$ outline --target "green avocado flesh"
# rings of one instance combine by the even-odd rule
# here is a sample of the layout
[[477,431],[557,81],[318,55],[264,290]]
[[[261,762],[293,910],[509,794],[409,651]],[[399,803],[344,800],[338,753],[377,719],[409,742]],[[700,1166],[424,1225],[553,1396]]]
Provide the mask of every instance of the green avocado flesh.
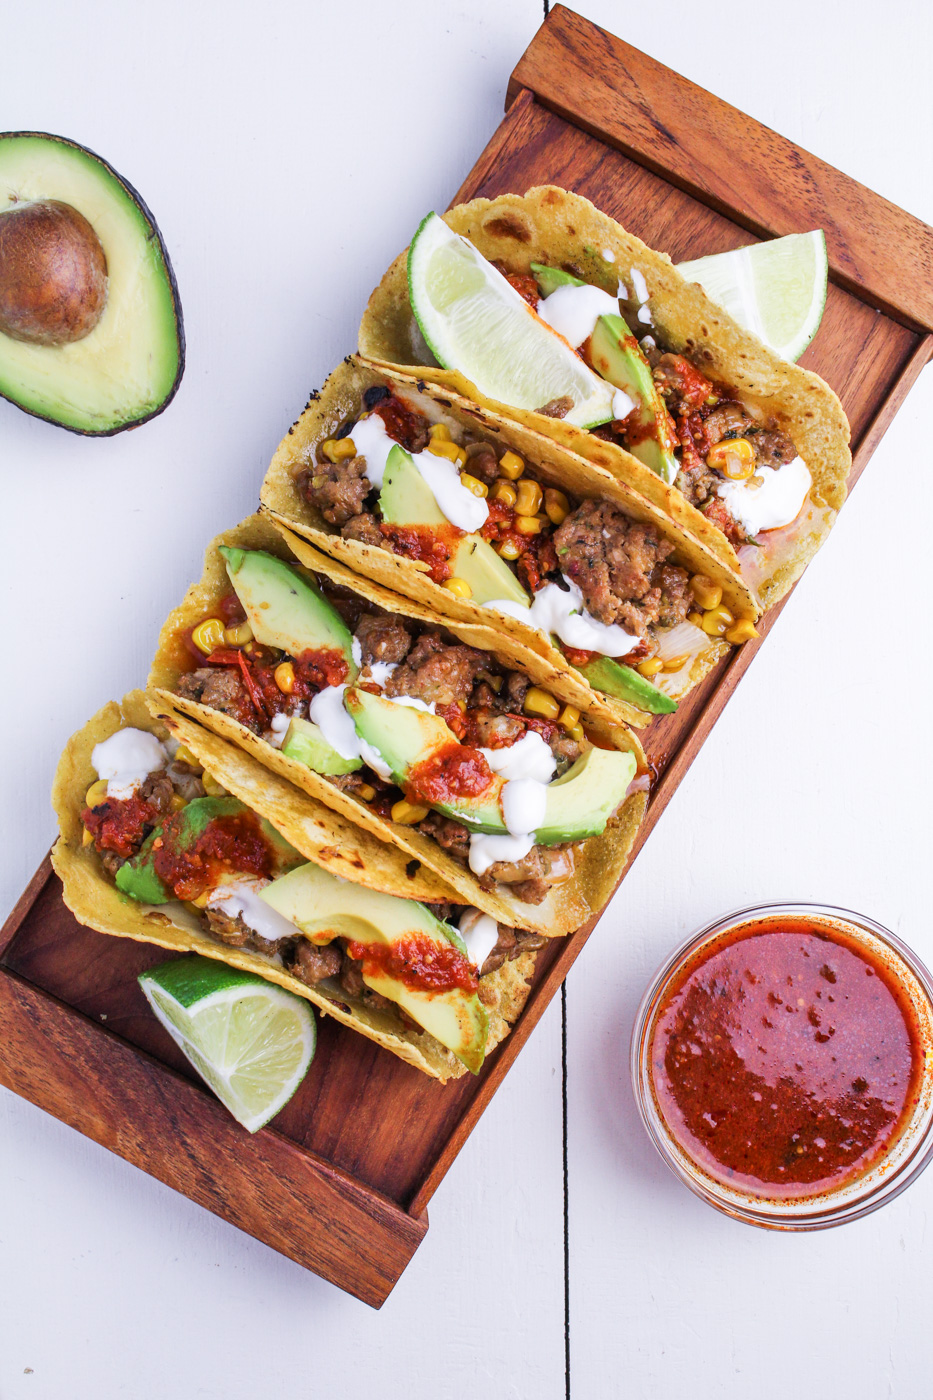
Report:
[[52,200],[73,207],[90,223],[103,248],[107,266],[107,299],[99,321],[85,338],[58,345],[27,343],[0,332],[0,394],[29,413],[79,433],[102,436],[136,426],[162,411],[174,395],[184,370],[184,336],[181,308],[170,261],[151,213],[136,192],[102,158],[66,139],[37,133],[0,133],[0,214]]
[[[632,754],[589,747],[563,777],[548,784],[544,821],[534,834],[537,844],[556,845],[602,833],[611,814],[619,806],[636,771],[636,760]],[[394,781],[403,787],[412,768],[430,758],[439,748],[459,741],[441,718],[416,709],[401,707],[384,698],[355,690],[346,692],[345,703],[360,737],[377,749],[391,769]],[[499,801],[505,781],[496,773],[491,784],[481,796],[457,799],[456,803],[432,803],[434,809],[467,825],[471,831],[495,834],[507,832]]]
[[220,552],[225,560],[230,581],[246,613],[255,638],[261,643],[281,650],[296,658],[308,650],[336,650],[342,653],[348,665],[349,679],[354,679],[358,671],[352,656],[352,634],[335,609],[309,581],[285,562],[262,551],[250,551],[221,545]]
[[612,697],[623,699],[651,714],[666,714],[674,712],[678,704],[635,670],[610,658],[598,657],[583,665],[575,667],[588,682],[593,689]]
[[[260,897],[299,928],[313,943],[326,944],[337,936],[365,945],[393,945],[408,937],[427,938],[441,950],[450,943],[466,956],[466,948],[457,932],[436,918],[423,904],[339,880],[314,864],[304,864],[267,886]],[[489,1022],[477,995],[458,988],[434,992],[409,986],[381,971],[362,973],[366,984],[398,1005],[475,1073],[482,1066]]]
[[[380,503],[383,519],[389,523],[430,528],[450,525],[410,455],[397,444],[389,453],[380,496]],[[531,605],[528,596],[507,564],[480,534],[470,532],[460,540],[451,562],[451,576],[464,579],[470,586],[472,601],[479,605],[505,599],[527,606]]]
[[312,721],[294,717],[291,721],[280,750],[283,755],[308,767],[318,773],[326,775],[343,775],[356,771],[362,767],[362,759],[344,759],[326,739],[319,726]]
[[[144,903],[155,904],[164,903],[176,898],[174,892],[165,885],[156,872],[154,865],[154,842],[161,837],[164,822],[159,824],[149,835],[137,854],[120,867],[116,876],[116,885],[127,896]],[[173,825],[178,835],[176,846],[182,850],[188,849],[203,833],[211,821],[224,817],[236,816],[251,810],[233,796],[197,798],[191,801],[177,814],[173,814]],[[304,859],[265,819],[257,816],[263,836],[272,848],[275,872],[281,872],[292,868]]]
[[580,286],[586,285],[583,280],[561,269],[547,266],[543,264],[531,263],[530,267],[543,297],[551,295],[558,287],[567,285]]
[[647,361],[622,316],[604,315],[599,318],[589,342],[589,359],[592,368],[610,383],[623,390],[635,403],[638,418],[629,421],[636,430],[640,429],[651,435],[630,444],[627,450],[670,484],[675,480],[679,467],[673,455],[674,443],[670,432],[666,410]]

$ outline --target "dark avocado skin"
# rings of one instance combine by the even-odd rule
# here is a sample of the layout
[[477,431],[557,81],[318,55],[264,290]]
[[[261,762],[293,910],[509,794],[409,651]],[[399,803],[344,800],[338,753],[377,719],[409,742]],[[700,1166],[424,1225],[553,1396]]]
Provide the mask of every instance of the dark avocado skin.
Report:
[[167,249],[157,224],[148,206],[136,189],[106,161],[95,152],[75,141],[48,133],[29,131],[0,132],[0,141],[9,138],[28,138],[45,140],[66,146],[82,153],[102,165],[124,189],[131,200],[137,205],[150,229],[150,237],[157,244],[172,297],[178,358],[178,369],[173,383],[167,395],[158,407],[140,417],[110,428],[93,431],[63,423],[53,416],[25,407],[16,400],[0,392],[0,396],[27,414],[79,435],[100,437],[111,436],[143,424],[158,416],[169,406],[178,390],[185,368],[186,345],[182,309],[177,282]]

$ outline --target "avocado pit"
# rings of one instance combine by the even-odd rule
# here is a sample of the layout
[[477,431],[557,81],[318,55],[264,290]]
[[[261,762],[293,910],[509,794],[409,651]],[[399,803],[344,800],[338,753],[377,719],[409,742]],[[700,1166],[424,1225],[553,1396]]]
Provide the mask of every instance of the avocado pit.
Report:
[[57,200],[18,204],[0,214],[0,332],[17,341],[56,347],[82,340],[94,330],[105,308],[108,288],[107,262],[104,249],[92,225],[76,208]]

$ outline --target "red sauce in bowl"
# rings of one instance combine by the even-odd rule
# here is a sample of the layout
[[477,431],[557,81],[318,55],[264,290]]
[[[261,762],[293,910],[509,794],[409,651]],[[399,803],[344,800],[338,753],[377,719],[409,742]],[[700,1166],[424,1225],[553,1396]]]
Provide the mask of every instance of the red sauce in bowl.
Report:
[[913,1005],[893,966],[839,928],[804,918],[775,916],[732,929],[700,947],[672,977],[659,1004],[650,1033],[651,1084],[658,1109],[673,1139],[702,1171],[736,1189],[775,1201],[838,1191],[877,1164],[893,1147],[916,1109],[923,1076],[925,1044]]

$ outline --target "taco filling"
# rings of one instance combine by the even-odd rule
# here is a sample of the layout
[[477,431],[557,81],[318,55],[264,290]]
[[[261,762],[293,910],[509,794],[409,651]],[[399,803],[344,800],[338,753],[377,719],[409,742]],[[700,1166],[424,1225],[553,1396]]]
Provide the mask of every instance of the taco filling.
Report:
[[124,895],[147,905],[183,903],[204,934],[230,947],[246,949],[273,960],[301,982],[343,1003],[379,1013],[400,1030],[430,1033],[474,1071],[482,1064],[488,1027],[484,1003],[493,1004],[496,993],[483,982],[506,962],[543,945],[542,936],[510,928],[467,906],[421,903],[352,884],[309,862],[264,819],[218,786],[187,748],[139,729],[123,728],[94,748],[91,762],[100,776],[87,792],[81,817],[86,845],[92,845],[105,871]]
[[226,714],[296,763],[308,767],[383,819],[424,832],[490,889],[501,883],[520,901],[536,905],[574,872],[574,844],[601,833],[630,791],[648,786],[633,753],[595,746],[584,731],[580,714],[486,652],[457,641],[441,628],[385,611],[340,585],[319,588],[293,566],[263,551],[220,546],[234,592],[181,636],[192,665],[174,684],[177,695]]
[[[619,444],[687,498],[735,547],[757,543],[759,534],[787,526],[797,518],[808,499],[813,479],[790,437],[773,423],[757,420],[734,387],[709,378],[689,356],[663,344],[653,323],[645,277],[638,268],[611,270],[620,279],[614,294],[587,283],[570,270],[532,262],[530,273],[511,273],[503,263],[483,261],[491,276],[500,275],[542,323],[570,346],[581,360],[614,389],[605,423],[590,428],[597,436]],[[536,406],[538,413],[562,419],[575,408],[570,396]],[[460,239],[435,216],[438,238]],[[482,256],[471,244],[467,244],[474,259]]]
[[364,392],[361,416],[343,423],[337,435],[317,445],[315,462],[299,471],[296,484],[305,501],[344,537],[420,562],[432,580],[455,595],[512,617],[548,636],[595,690],[626,700],[651,713],[668,713],[677,707],[665,690],[666,676],[683,677],[714,635],[738,644],[756,635],[751,618],[737,618],[722,606],[722,588],[705,574],[692,574],[670,560],[676,546],[652,523],[631,518],[615,502],[581,499],[537,481],[534,463],[463,428],[433,422],[389,386],[373,385]]

